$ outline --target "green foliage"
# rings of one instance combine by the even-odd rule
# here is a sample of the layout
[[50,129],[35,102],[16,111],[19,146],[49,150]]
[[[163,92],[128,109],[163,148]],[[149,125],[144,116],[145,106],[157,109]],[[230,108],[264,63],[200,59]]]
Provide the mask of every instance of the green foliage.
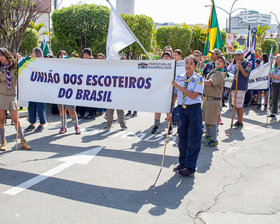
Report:
[[271,48],[272,45],[273,47],[273,52],[274,54],[277,50],[277,41],[273,39],[265,39],[262,44],[261,46],[262,50],[262,53],[266,53],[269,56]]
[[37,24],[34,24],[34,22],[30,22],[29,24],[29,28],[33,28],[34,29],[39,33],[40,30],[45,26],[44,23],[41,22]]
[[221,34],[222,40],[224,44],[224,46],[226,46],[226,42],[227,34],[225,31],[221,30],[220,32]]
[[55,10],[52,16],[53,28],[53,32],[56,37],[61,43],[78,52],[82,52],[83,48],[89,47],[93,50],[93,56],[100,52],[106,52],[106,41],[108,30],[110,11],[108,7],[102,6],[91,4],[93,5],[85,5],[76,5],[58,10]]
[[191,27],[192,33],[192,38],[190,46],[192,53],[195,50],[201,50],[199,51],[203,52],[205,44],[206,38],[206,34],[204,29],[197,25]]
[[157,29],[156,34],[156,41],[158,46],[162,49],[164,49],[164,47],[168,45],[172,47],[174,49],[181,49],[182,51],[182,55],[185,56],[189,54],[190,52],[190,46],[192,38],[192,32],[190,28],[186,26],[167,26],[165,27],[161,27]]
[[[152,46],[153,31],[154,23],[151,17],[150,17],[143,15],[134,15],[122,14],[121,16],[126,23],[145,49],[145,50],[149,52],[151,50]],[[144,52],[138,43],[135,42],[135,43],[129,46],[122,51],[123,54],[130,55],[133,59],[135,56],[139,56],[139,55],[144,53]]]
[[53,54],[54,57],[56,57],[57,53],[61,50],[65,50],[69,56],[70,56],[73,51],[74,53],[74,49],[66,45],[57,39],[56,36],[53,36],[51,39],[51,47]]
[[260,53],[261,55],[262,53],[262,45],[265,39],[266,33],[266,29],[267,31],[270,27],[266,25],[262,26],[258,25],[256,35],[256,51]]
[[19,52],[23,56],[30,56],[32,52],[33,48],[38,47],[39,43],[39,37],[38,32],[34,29],[32,29],[28,28],[27,30],[26,28],[25,34],[22,41]]

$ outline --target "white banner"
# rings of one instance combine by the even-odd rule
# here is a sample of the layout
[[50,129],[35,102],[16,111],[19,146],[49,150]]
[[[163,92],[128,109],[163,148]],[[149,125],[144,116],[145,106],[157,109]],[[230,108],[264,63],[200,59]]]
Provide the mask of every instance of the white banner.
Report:
[[169,61],[164,60],[156,61],[111,60],[70,59],[36,58],[32,58],[22,65],[19,70],[19,99],[23,101],[32,101],[58,104],[82,106],[102,108],[120,109],[150,112],[170,112],[172,94],[173,88],[171,83],[174,78],[174,74],[175,60]]
[[176,64],[176,76],[183,74],[186,72],[185,69],[185,67],[184,60],[179,60],[181,61],[177,61]]
[[[249,91],[250,89],[252,90],[265,89],[269,88],[269,76],[270,66],[270,62],[269,62],[265,64],[256,68],[257,69],[252,70],[249,76],[249,80],[248,87]],[[224,86],[228,88],[231,88],[233,81],[234,75],[230,73],[228,73],[230,77],[226,78]]]
[[252,70],[250,74],[249,79],[248,89],[252,89],[254,90],[261,89],[265,89],[269,88],[269,77],[270,67],[271,63],[269,62],[265,64],[256,68],[257,69]]
[[226,49],[227,54],[233,54],[234,52],[234,34],[230,33],[227,33],[227,37],[226,44],[227,42]]

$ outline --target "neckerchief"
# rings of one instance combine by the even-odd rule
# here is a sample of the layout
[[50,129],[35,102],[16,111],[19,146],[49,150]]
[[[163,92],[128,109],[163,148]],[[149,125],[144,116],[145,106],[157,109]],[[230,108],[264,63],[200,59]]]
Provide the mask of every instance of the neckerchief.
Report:
[[[184,83],[184,88],[187,90],[188,83],[192,81],[193,79],[194,81],[194,78],[190,79],[192,78],[186,79],[183,77],[183,80],[185,84]],[[185,101],[185,99],[186,95],[184,94],[183,93],[182,105],[184,105]]]
[[8,90],[12,89],[11,88],[12,83],[11,82],[11,77],[9,67],[10,67],[10,63],[7,65],[3,65],[2,63],[2,67],[5,69],[6,69],[7,84]]

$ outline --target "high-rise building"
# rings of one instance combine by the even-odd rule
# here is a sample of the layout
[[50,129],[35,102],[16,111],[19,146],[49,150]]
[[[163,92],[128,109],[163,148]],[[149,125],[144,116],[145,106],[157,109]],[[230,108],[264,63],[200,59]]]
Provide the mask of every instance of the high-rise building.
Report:
[[135,0],[116,0],[116,9],[119,14],[129,14],[133,15],[135,10]]

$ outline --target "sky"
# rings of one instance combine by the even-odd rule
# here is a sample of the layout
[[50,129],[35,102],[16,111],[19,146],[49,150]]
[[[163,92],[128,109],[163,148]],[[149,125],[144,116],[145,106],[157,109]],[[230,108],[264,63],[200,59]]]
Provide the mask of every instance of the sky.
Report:
[[[205,5],[211,5],[211,0],[141,0],[135,0],[135,14],[143,14],[151,17],[154,22],[172,22],[176,23],[197,24],[205,24],[207,25],[210,13],[211,7],[205,7]],[[249,10],[255,10],[261,13],[265,14],[269,14],[270,11],[274,12],[280,21],[280,13],[278,9],[279,7],[279,0],[237,0],[234,5],[233,10],[240,8],[245,8]],[[110,7],[106,0],[59,0],[60,5],[59,8],[66,7],[77,4],[81,3],[103,5]],[[217,12],[220,29],[226,28],[226,19],[229,18],[229,15],[223,11],[217,8]],[[229,13],[234,0],[215,0],[216,7],[221,7]],[[238,10],[231,15],[234,16],[243,10]],[[109,1],[116,7],[116,0]],[[272,23],[275,24],[276,22],[272,15]]]

